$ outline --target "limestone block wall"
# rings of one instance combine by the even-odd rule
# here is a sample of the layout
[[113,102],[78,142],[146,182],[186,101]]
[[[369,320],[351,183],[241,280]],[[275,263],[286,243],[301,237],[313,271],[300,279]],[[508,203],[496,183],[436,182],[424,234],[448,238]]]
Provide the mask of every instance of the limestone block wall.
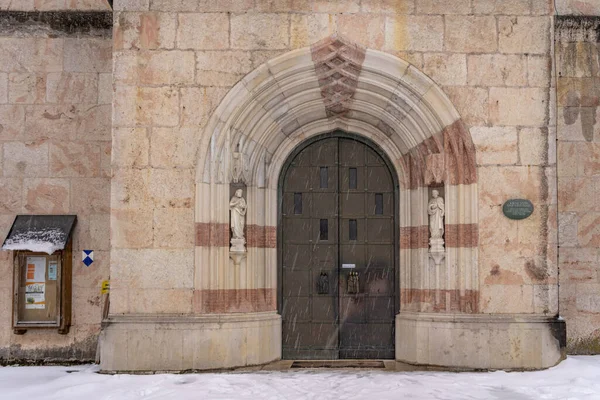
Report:
[[[13,269],[11,252],[0,251],[0,361],[27,359],[94,360],[103,307],[100,291],[100,281],[109,277],[109,255],[110,245],[109,226],[110,188],[112,69],[111,14],[104,13],[65,19],[65,13],[54,13],[51,24],[44,13],[7,13],[6,9],[43,10],[52,2],[0,1],[0,240],[4,240],[16,214],[76,214],[78,219],[73,239],[73,273],[72,326],[68,335],[61,335],[54,329],[29,329],[25,335],[14,335],[11,327]],[[81,263],[82,249],[94,249],[96,261],[88,268]],[[92,1],[53,2],[86,9],[94,5]]]
[[598,266],[600,242],[600,209],[597,203],[600,168],[600,82],[600,17],[563,16],[557,18],[556,31],[556,58],[558,78],[558,195],[560,290],[560,313],[567,321],[569,351],[575,353],[598,353],[600,349],[600,279]]
[[[114,61],[115,98],[113,122],[114,141],[112,207],[113,264],[122,266],[113,276],[112,313],[162,312],[167,313],[204,312],[200,283],[207,268],[216,268],[211,277],[227,287],[253,281],[220,268],[227,265],[225,220],[213,226],[193,225],[195,195],[193,173],[197,150],[211,145],[210,137],[197,137],[221,100],[234,84],[262,63],[288,51],[310,45],[336,32],[369,49],[381,50],[407,60],[441,86],[453,102],[472,135],[478,153],[479,194],[479,234],[475,244],[479,246],[479,311],[487,313],[537,313],[552,315],[557,312],[556,205],[552,184],[555,176],[552,59],[554,9],[550,0],[500,2],[491,0],[464,0],[451,3],[425,0],[343,0],[267,1],[263,0],[207,1],[115,0]],[[525,221],[510,221],[502,215],[501,206],[508,198],[529,198],[535,205],[535,213]],[[226,250],[212,259],[194,253],[194,246],[222,246]],[[195,211],[197,215],[211,214],[211,203]],[[240,309],[233,305],[228,307],[226,297],[220,311]],[[252,277],[257,282],[273,282],[272,277]],[[169,272],[162,267],[168,259]]]

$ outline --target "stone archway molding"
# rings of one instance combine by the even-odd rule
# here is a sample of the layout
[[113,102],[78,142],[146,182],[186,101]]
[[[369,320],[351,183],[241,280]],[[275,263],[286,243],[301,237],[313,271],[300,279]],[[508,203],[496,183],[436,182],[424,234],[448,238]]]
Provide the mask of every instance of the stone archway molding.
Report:
[[[395,168],[399,183],[399,215],[400,312],[396,317],[396,359],[412,363],[464,368],[544,368],[561,360],[561,340],[549,318],[533,315],[480,315],[478,262],[478,197],[475,151],[471,137],[455,108],[439,86],[412,65],[392,55],[361,47],[335,34],[307,48],[292,51],[266,62],[237,83],[223,99],[198,137],[195,218],[196,228],[193,315],[110,316],[102,335],[102,370],[107,371],[174,370],[224,368],[266,363],[281,358],[281,319],[277,312],[277,264],[278,183],[283,164],[296,147],[308,138],[338,130],[365,137],[378,144]],[[236,265],[229,256],[229,201],[233,189],[243,185],[248,208],[246,218],[246,256]],[[428,223],[427,206],[432,186],[441,191],[445,201],[445,258],[438,264],[428,254]],[[510,351],[513,343],[539,351]],[[120,349],[135,349],[140,356],[125,357]],[[176,343],[182,354],[172,352]]]
[[[419,312],[456,312],[473,313],[478,311],[477,236],[477,179],[474,148],[469,133],[449,99],[433,81],[409,63],[386,53],[363,48],[335,34],[307,48],[292,51],[267,62],[249,74],[233,87],[216,109],[202,135],[197,166],[196,218],[197,230],[197,266],[204,266],[198,270],[196,283],[198,312],[209,313],[244,311],[260,312],[276,309],[276,268],[277,184],[280,171],[288,155],[305,139],[338,129],[367,137],[379,145],[392,161],[400,180],[400,250],[402,309]],[[228,251],[228,200],[234,151],[243,164],[248,204],[247,230],[248,256],[243,267],[246,279],[225,263]],[[447,203],[446,263],[429,272],[427,214],[428,188],[431,184],[443,186]],[[225,299],[223,290],[231,290],[230,299]]]

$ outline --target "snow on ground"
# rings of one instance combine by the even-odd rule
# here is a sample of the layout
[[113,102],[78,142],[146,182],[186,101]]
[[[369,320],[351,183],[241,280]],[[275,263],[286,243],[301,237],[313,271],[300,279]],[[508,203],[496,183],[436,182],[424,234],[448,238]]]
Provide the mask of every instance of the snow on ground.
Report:
[[179,400],[196,399],[313,399],[317,400],[340,399],[367,399],[371,400],[404,399],[439,399],[452,400],[456,399],[535,400],[549,399],[600,400],[600,356],[573,356],[550,370],[531,372],[450,373],[442,372],[388,372],[373,370],[293,370],[281,372],[243,372],[188,374],[132,375],[109,375],[97,374],[98,366],[46,367],[0,367],[0,400],[67,400],[71,399],[94,400],[175,399]]

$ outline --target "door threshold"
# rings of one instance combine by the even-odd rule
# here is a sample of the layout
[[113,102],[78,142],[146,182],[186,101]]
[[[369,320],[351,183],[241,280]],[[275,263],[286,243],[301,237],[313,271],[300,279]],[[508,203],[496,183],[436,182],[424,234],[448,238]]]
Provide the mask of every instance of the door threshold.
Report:
[[290,368],[294,369],[297,368],[312,368],[310,369],[319,368],[363,368],[374,369],[378,368],[385,369],[386,366],[383,360],[347,360],[297,360],[293,362]]

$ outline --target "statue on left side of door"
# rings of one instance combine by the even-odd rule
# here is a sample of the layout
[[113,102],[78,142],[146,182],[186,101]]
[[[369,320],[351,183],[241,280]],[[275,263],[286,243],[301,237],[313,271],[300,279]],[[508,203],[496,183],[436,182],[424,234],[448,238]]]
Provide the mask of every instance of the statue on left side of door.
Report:
[[242,189],[237,189],[230,201],[230,222],[232,237],[231,241],[232,251],[245,251],[245,239],[244,235],[245,221],[245,217],[247,209],[247,205],[245,200],[243,197],[243,193]]

